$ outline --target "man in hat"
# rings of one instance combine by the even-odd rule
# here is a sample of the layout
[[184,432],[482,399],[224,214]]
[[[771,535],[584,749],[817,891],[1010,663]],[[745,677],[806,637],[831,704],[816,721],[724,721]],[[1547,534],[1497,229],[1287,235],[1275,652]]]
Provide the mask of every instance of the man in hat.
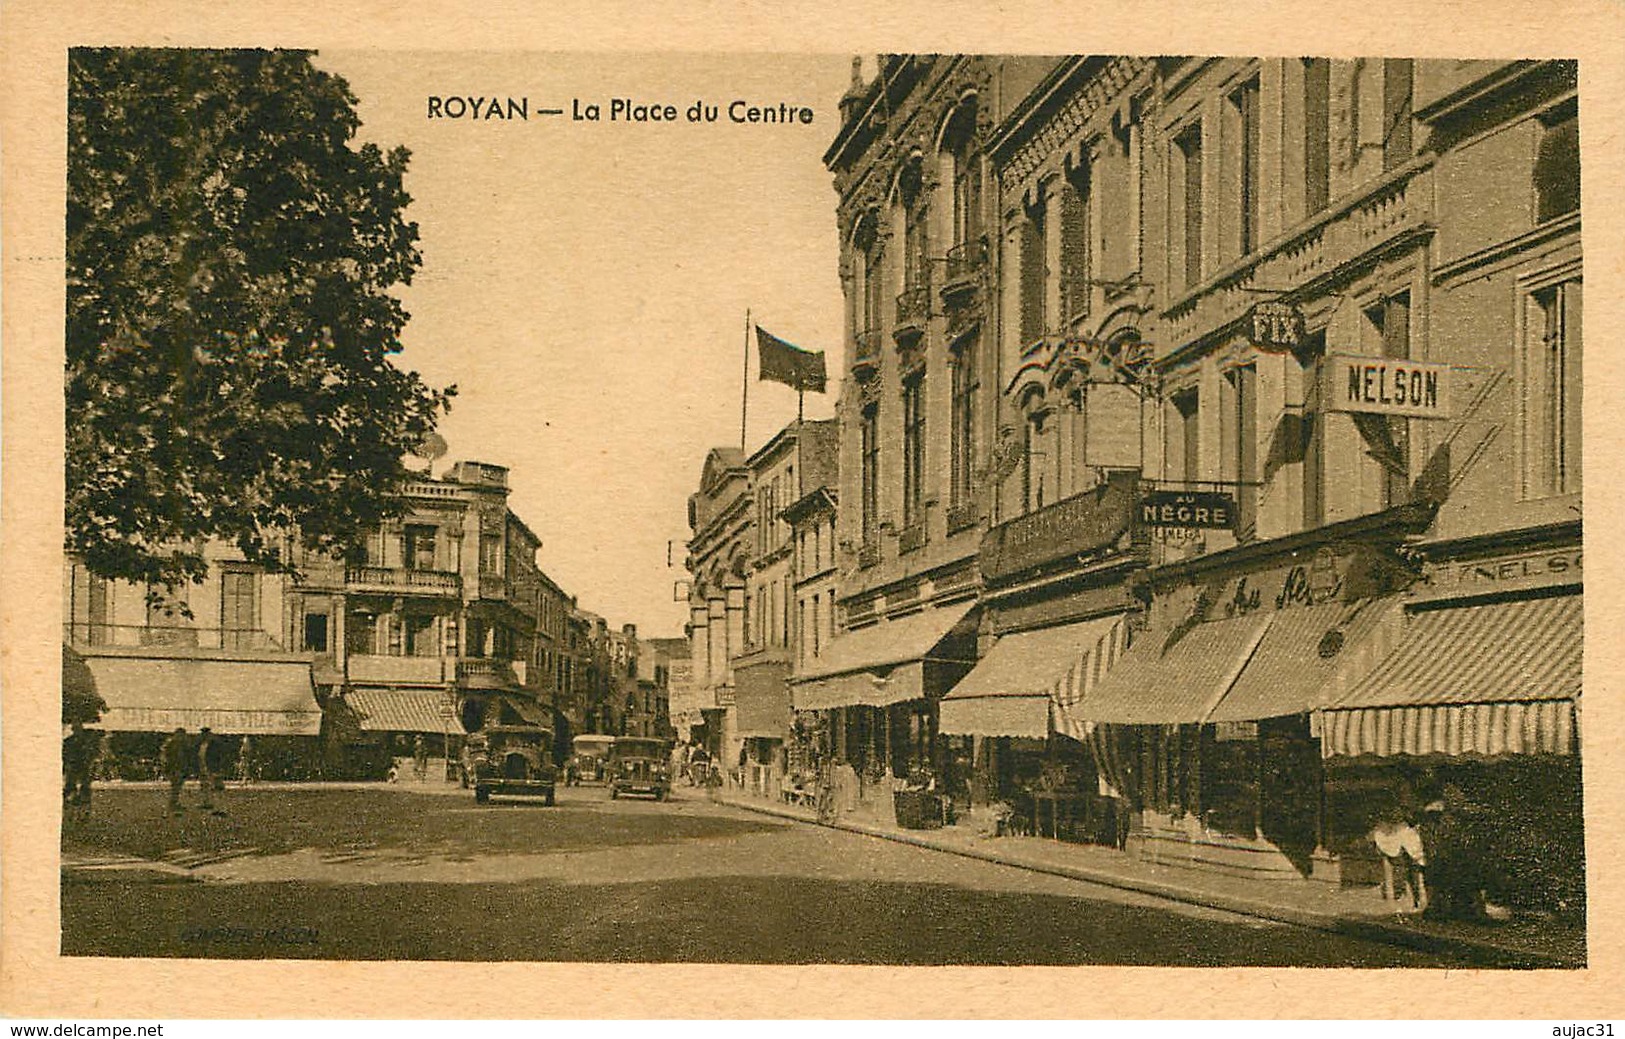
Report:
[[208,726],[200,727],[197,751],[197,762],[201,793],[200,807],[218,815],[225,815],[224,811],[215,805],[214,796],[224,788],[221,776],[221,743]]
[[82,722],[75,720],[71,725],[71,733],[63,740],[64,803],[71,806],[82,806],[88,808],[91,798],[92,769],[99,743],[97,735],[84,729]]
[[160,751],[160,769],[169,786],[169,811],[176,813],[182,812],[181,793],[188,772],[189,756],[189,743],[185,728],[179,726],[165,739]]

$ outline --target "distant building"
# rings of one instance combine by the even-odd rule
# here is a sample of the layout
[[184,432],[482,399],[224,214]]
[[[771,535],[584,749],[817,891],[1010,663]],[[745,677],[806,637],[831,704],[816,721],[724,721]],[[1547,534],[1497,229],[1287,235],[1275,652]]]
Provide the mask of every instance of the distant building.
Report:
[[697,491],[689,497],[688,521],[692,533],[685,565],[692,576],[690,595],[691,690],[701,715],[698,727],[687,717],[683,718],[692,735],[713,755],[731,764],[736,761],[742,744],[734,702],[736,688],[732,660],[746,644],[746,593],[751,564],[755,509],[749,471],[742,450],[721,447],[710,450],[703,467]]

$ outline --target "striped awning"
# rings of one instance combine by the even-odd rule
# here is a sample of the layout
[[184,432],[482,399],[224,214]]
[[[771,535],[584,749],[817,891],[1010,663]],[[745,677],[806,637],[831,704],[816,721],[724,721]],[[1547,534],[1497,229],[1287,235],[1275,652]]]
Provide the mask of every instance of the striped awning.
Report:
[[1285,608],[1271,613],[1268,631],[1244,669],[1205,720],[1215,722],[1252,721],[1308,712],[1334,700],[1351,682],[1361,679],[1392,645],[1391,638],[1378,637],[1378,628],[1397,629],[1403,621],[1400,600],[1395,596]]
[[357,713],[361,730],[373,732],[461,733],[465,731],[453,708],[451,694],[442,690],[401,688],[353,687],[345,695],[345,702]]
[[1576,703],[1582,691],[1583,613],[1580,595],[1560,596],[1416,610],[1398,647],[1322,713],[1322,751],[1326,757],[1394,754],[1491,755],[1521,753],[1570,753],[1573,741]]
[[1189,626],[1140,638],[1071,710],[1074,717],[1094,723],[1142,724],[1200,723],[1206,720],[1255,653],[1270,623],[1270,614],[1262,612]]
[[1126,630],[1122,615],[1004,635],[973,669],[941,702],[939,728],[942,733],[1044,738],[1054,731],[1082,740],[1088,724],[1076,714],[1076,708],[1121,653]]

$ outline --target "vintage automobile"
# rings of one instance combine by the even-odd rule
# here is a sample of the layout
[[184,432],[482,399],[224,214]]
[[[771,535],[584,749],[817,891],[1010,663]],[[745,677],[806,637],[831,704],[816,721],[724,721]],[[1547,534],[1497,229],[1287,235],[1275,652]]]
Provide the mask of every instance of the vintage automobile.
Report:
[[648,794],[659,800],[666,800],[671,790],[671,774],[668,759],[668,747],[665,741],[653,738],[633,737],[617,737],[611,747],[607,767],[611,799],[617,798],[624,794]]
[[576,736],[572,742],[573,754],[566,767],[566,785],[578,785],[585,782],[599,783],[607,781],[606,765],[611,747],[616,737],[599,734],[584,734]]
[[492,795],[541,797],[547,805],[554,805],[557,770],[552,761],[553,732],[538,725],[490,725],[470,736],[465,749],[465,769],[474,789],[476,803],[486,804]]

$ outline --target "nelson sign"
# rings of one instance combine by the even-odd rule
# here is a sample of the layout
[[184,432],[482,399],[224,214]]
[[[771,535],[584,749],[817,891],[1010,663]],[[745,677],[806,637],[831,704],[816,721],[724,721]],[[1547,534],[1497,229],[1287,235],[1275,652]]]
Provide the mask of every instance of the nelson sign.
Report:
[[1448,418],[1452,371],[1448,365],[1391,358],[1333,355],[1326,359],[1324,397],[1329,403],[1329,410],[1417,418]]

